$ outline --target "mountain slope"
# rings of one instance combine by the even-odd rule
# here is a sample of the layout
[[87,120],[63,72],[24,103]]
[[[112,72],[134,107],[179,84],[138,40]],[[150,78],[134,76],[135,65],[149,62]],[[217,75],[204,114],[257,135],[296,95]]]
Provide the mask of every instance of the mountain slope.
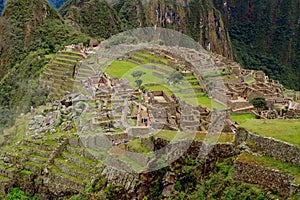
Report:
[[112,7],[115,9],[118,14],[120,19],[125,26],[125,29],[131,29],[135,28],[142,27],[145,25],[145,13],[144,8],[141,1],[139,0],[118,0],[113,3],[112,2]]
[[232,42],[235,49],[237,59],[245,68],[260,69],[265,71],[271,78],[280,80],[286,86],[290,88],[300,90],[300,84],[299,80],[300,74],[300,0],[275,1],[269,0],[265,1],[259,0],[254,1],[250,0],[245,1],[233,0],[214,0],[216,5],[223,13],[224,18],[226,18],[227,24]]
[[[2,16],[0,19],[0,110],[10,110],[9,114],[12,115],[15,113],[28,111],[34,104],[30,99],[38,94],[31,94],[30,90],[34,90],[39,87],[37,80],[42,69],[47,62],[46,54],[50,54],[55,52],[60,48],[68,44],[83,42],[88,43],[89,37],[79,32],[75,31],[64,23],[54,8],[52,8],[45,0],[8,0]],[[0,124],[1,128],[5,124]]]
[[78,30],[91,36],[96,37],[103,38],[107,38],[121,31],[122,29],[122,23],[114,9],[109,6],[105,0],[69,0],[59,9],[59,13],[68,20],[73,27]]

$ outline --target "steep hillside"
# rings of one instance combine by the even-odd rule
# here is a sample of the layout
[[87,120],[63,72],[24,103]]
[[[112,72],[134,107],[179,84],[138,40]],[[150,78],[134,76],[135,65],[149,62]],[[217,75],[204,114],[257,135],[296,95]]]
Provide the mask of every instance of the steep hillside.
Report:
[[119,32],[122,28],[122,23],[114,9],[109,6],[105,0],[69,0],[59,9],[59,13],[68,20],[71,25],[76,29],[91,36],[96,37],[103,38],[107,38]]
[[[58,8],[65,2],[68,0],[47,0],[53,7]],[[2,12],[7,1],[8,0],[0,0],[0,16]]]
[[[50,54],[55,52],[64,45],[81,42],[86,42],[90,39],[83,34],[75,31],[70,27],[64,24],[61,18],[54,9],[45,0],[8,0],[3,14],[0,21],[0,107],[0,111],[5,110],[9,110],[9,116],[16,112],[20,112],[27,111],[34,104],[30,99],[31,94],[28,92],[38,86],[37,80],[34,84],[29,82],[38,77],[41,70],[47,61],[46,54]],[[1,123],[2,128],[5,126]]]
[[232,58],[232,50],[230,41],[226,27],[224,25],[221,14],[214,6],[212,2],[207,0],[203,1],[197,0],[190,1],[176,0],[170,1],[154,0],[150,0],[146,7],[147,26],[153,26],[164,27],[174,29],[187,34],[197,41],[199,41],[201,45],[212,51],[227,57]]
[[265,71],[272,78],[280,80],[286,86],[290,88],[300,90],[300,85],[299,79],[300,75],[300,16],[300,0],[275,1],[269,0],[265,1],[259,0],[254,1],[250,0],[245,1],[231,0],[214,0],[216,5],[223,13],[228,25],[229,31],[238,61],[246,68],[261,69]]
[[115,9],[119,16],[119,17],[124,25],[126,30],[134,28],[143,27],[145,24],[145,17],[144,8],[141,1],[139,0],[117,0],[112,3],[112,7]]

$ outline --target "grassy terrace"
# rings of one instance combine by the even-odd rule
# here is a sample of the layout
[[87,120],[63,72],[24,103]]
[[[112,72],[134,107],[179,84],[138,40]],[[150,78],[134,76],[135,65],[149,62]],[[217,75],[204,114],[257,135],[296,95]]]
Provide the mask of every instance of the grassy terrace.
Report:
[[130,147],[136,150],[137,152],[142,153],[148,153],[151,151],[145,147],[141,145],[141,139],[136,139],[134,140],[129,142],[128,145]]
[[250,120],[246,120],[243,124],[242,122],[241,127],[245,128],[250,131],[257,134],[264,136],[271,137],[290,143],[300,147],[300,120],[263,120],[254,119]]
[[[189,94],[183,94],[180,92],[176,92],[182,89],[200,89],[201,87],[199,84],[195,85],[191,85],[187,84],[187,85],[178,84],[174,86],[169,86],[171,85],[166,84],[164,78],[153,75],[153,71],[154,72],[161,75],[165,77],[169,77],[172,72],[176,71],[171,67],[165,65],[153,64],[159,68],[156,70],[152,70],[145,67],[129,61],[114,61],[110,66],[105,69],[105,72],[114,77],[121,78],[126,78],[130,82],[131,86],[136,87],[135,80],[132,76],[131,73],[135,71],[142,71],[146,73],[141,77],[141,79],[147,90],[164,90],[169,96],[173,93],[179,97],[183,100],[195,106],[199,105],[199,104],[209,109],[216,108],[221,110],[226,108],[226,106],[209,98],[203,93],[192,92]],[[194,76],[184,77],[184,80],[186,83],[197,82]],[[148,86],[154,83],[157,85],[152,86]],[[170,74],[165,72],[166,70],[170,72]]]
[[[156,138],[160,138],[165,139],[169,141],[173,141],[185,139],[194,139],[199,141],[203,141],[206,139],[207,135],[206,133],[200,132],[188,133],[184,133],[175,131],[161,130],[163,131],[159,131],[155,136]],[[234,142],[234,138],[235,138],[234,134],[230,134],[222,133],[218,139],[218,143],[224,143],[228,142],[230,143]]]
[[240,124],[241,124],[247,121],[247,120],[251,120],[256,118],[251,114],[232,114],[230,117],[232,120]]
[[0,177],[0,181],[7,181],[12,180],[10,178],[2,176],[1,174]]
[[152,60],[159,61],[165,64],[168,64],[168,60],[167,58],[157,57],[151,54],[146,53],[142,52],[138,51],[140,52],[137,52],[135,53],[144,57]]
[[278,170],[283,173],[286,173],[294,176],[296,179],[295,183],[298,184],[300,184],[300,170],[299,166],[294,166],[284,162],[276,160],[276,159],[266,156],[255,156],[251,154],[245,152],[241,154],[240,154],[238,158],[239,161],[255,164],[260,165],[266,167],[268,167],[273,169]]

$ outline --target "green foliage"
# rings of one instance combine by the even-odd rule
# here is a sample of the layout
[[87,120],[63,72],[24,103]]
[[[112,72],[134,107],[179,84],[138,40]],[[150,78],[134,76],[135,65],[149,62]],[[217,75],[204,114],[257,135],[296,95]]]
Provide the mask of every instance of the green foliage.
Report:
[[[199,179],[196,183],[194,187],[178,188],[181,190],[177,190],[176,194],[172,195],[169,199],[175,200],[184,199],[190,200],[199,199],[222,199],[226,200],[231,199],[249,199],[253,200],[260,199],[269,199],[275,197],[271,194],[266,194],[266,191],[256,187],[256,186],[243,183],[234,180],[233,176],[234,170],[233,163],[234,159],[229,159],[225,161],[220,163],[217,162],[216,165],[215,170],[212,171],[209,176]],[[195,174],[192,170],[190,174]],[[190,182],[195,181],[191,179]]]
[[134,77],[134,78],[139,79],[142,75],[147,74],[143,71],[135,71],[130,74]]
[[34,200],[38,198],[36,196],[32,196],[25,194],[26,193],[21,190],[19,189],[21,188],[13,188],[10,192],[8,196],[6,196],[4,200],[17,200],[15,199],[22,200]]
[[104,0],[98,0],[80,1],[70,0],[64,4],[58,11],[67,19],[73,22],[75,22],[82,32],[94,37],[103,38],[107,38],[118,33],[122,30],[122,24],[114,9],[111,8],[108,3]]
[[182,74],[180,72],[176,71],[171,74],[170,75],[168,78],[169,82],[171,82],[171,81],[175,84],[176,84],[183,80],[184,78]]
[[262,109],[266,108],[267,103],[265,98],[261,97],[257,97],[253,99],[250,101],[251,105],[252,103],[254,107],[258,109]]
[[[229,12],[223,8],[223,1],[219,0],[214,0],[215,5],[221,10],[223,11],[224,19],[229,19],[228,23],[229,33],[234,47],[237,60],[241,63],[243,67],[251,69],[262,70],[266,72],[271,78],[279,81],[289,88],[300,90],[299,74],[300,72],[300,32],[297,12],[299,12],[300,6],[296,1],[288,0],[283,2],[279,1],[265,0],[254,1],[246,0],[247,1],[232,0],[227,3],[233,9]],[[230,12],[230,18],[226,15]]]
[[142,78],[140,77],[146,74],[146,72],[142,71],[135,71],[131,73],[132,77],[135,79],[135,82],[138,88],[141,88],[141,86],[143,82],[140,78]]
[[[10,111],[6,114],[1,116],[0,123],[1,128],[9,126],[13,123],[12,117],[21,112],[28,112],[31,106],[35,107],[44,104],[47,100],[47,90],[40,87],[38,78],[49,59],[44,56],[50,53],[54,53],[65,45],[82,42],[87,45],[90,38],[83,34],[74,30],[70,27],[63,23],[61,19],[55,10],[42,0],[19,0],[8,2],[0,22],[0,83],[0,110]],[[7,117],[8,121],[3,117]]]
[[144,9],[141,1],[139,0],[118,0],[113,4],[113,8],[115,9],[118,14],[120,19],[124,25],[126,30],[127,30],[140,27],[141,25],[142,27],[145,22],[145,18]]

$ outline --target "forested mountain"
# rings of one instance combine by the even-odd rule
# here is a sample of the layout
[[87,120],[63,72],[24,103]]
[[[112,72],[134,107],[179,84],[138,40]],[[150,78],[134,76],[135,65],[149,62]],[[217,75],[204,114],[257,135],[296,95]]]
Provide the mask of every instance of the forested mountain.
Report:
[[45,0],[8,0],[4,11],[0,20],[0,104],[0,111],[6,114],[1,116],[0,121],[9,119],[8,115],[28,110],[34,103],[30,100],[35,96],[43,96],[35,94],[42,91],[31,91],[31,87],[37,86],[37,79],[42,69],[47,62],[45,55],[53,53],[63,46],[68,44],[88,41],[89,37],[79,32],[75,31],[71,27],[66,25],[55,9],[49,5]]
[[[287,3],[282,1],[260,1],[214,0],[213,2],[208,0],[174,0],[170,1],[158,0],[143,1],[139,0],[129,1],[130,0],[120,1],[91,0],[47,1],[51,3],[41,0],[2,0],[0,4],[1,8],[7,3],[0,21],[0,64],[1,92],[5,92],[1,96],[0,102],[1,106],[11,106],[16,103],[21,92],[12,93],[10,88],[15,88],[12,83],[8,83],[12,74],[12,68],[17,74],[21,62],[27,63],[26,59],[32,53],[42,52],[42,54],[54,53],[62,46],[76,41],[87,42],[85,34],[100,39],[105,39],[117,33],[134,28],[152,26],[168,28],[185,33],[198,41],[205,48],[229,58],[234,58],[240,62],[244,68],[259,69],[264,70],[270,77],[281,81],[286,87],[299,90],[300,84],[298,80],[300,76],[300,41],[299,20],[300,0],[291,0]],[[25,70],[19,77],[29,77],[36,71],[31,71],[31,75],[27,75]],[[57,7],[63,3],[59,10],[60,15],[50,4]],[[40,67],[44,65],[42,61]]]
[[[269,0],[267,1],[257,0],[253,1],[223,0],[174,0],[170,1],[160,0],[140,1],[142,0],[126,1],[117,0],[113,1],[107,1],[109,5],[103,0],[47,0],[50,4],[59,9],[60,14],[65,18],[67,23],[71,25],[77,30],[98,38],[105,38],[122,31],[139,27],[152,26],[165,27],[180,31],[187,34],[204,46],[212,51],[230,58],[234,58],[240,62],[245,68],[260,69],[264,71],[272,78],[280,80],[287,88],[300,90],[300,83],[296,80],[300,75],[299,29],[300,11],[300,0],[276,1]],[[3,8],[6,0],[0,0],[0,13]]]
[[122,23],[117,14],[115,10],[111,7],[108,4],[105,0],[83,0],[79,1],[75,0],[71,0],[66,2],[59,10],[59,12],[75,29],[94,37],[107,38],[113,35],[122,31]]
[[230,37],[236,53],[236,58],[243,66],[247,68],[264,70],[270,77],[281,81],[287,87],[294,89],[300,90],[300,81],[299,83],[300,72],[300,0],[294,0],[279,1],[269,0],[265,1],[259,0],[247,0],[243,1],[237,0],[214,0],[216,6],[222,13],[229,31]]
[[[65,0],[47,0],[53,7],[58,8],[65,2],[67,1]],[[8,0],[0,0],[0,16],[2,12],[7,1]]]

